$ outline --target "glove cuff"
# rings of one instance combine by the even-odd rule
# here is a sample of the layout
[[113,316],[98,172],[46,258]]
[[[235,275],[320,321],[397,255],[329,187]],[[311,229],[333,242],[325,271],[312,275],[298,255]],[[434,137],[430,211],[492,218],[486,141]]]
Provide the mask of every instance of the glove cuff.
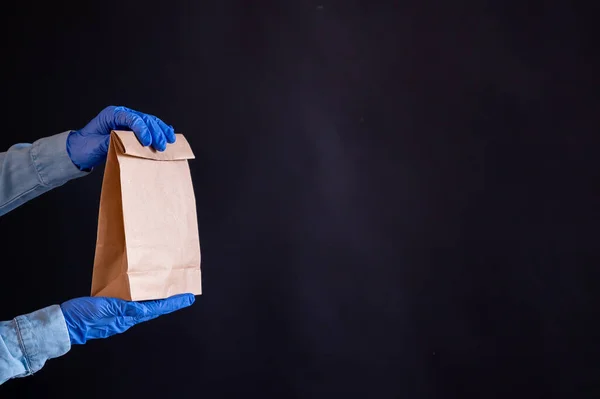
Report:
[[71,159],[68,152],[66,142],[70,132],[66,132],[44,138],[36,141],[33,145],[31,151],[31,156],[36,169],[41,181],[45,186],[52,187],[59,186],[72,179],[80,177],[87,173],[79,169]]

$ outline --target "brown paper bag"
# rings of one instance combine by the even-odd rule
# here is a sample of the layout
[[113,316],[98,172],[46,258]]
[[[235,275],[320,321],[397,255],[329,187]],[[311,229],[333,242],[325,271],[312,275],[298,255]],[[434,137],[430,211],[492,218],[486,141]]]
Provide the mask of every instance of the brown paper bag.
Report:
[[175,144],[168,144],[165,152],[158,152],[149,147],[142,147],[133,132],[123,131],[112,131],[101,193],[97,240],[91,292],[92,296],[105,296],[131,300],[159,299],[182,293],[201,294],[200,248],[199,241],[195,200],[188,160],[195,157],[184,135],[177,134]]

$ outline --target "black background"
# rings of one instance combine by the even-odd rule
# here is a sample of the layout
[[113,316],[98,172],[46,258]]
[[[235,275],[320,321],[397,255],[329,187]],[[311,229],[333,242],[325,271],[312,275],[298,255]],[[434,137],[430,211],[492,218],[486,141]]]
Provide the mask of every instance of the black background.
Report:
[[[191,164],[196,195],[203,260],[203,294],[190,308],[136,327],[124,334],[73,348],[66,356],[50,361],[36,376],[10,381],[0,387],[1,398],[231,398],[235,397],[312,398],[350,397],[365,398],[586,398],[600,395],[598,200],[598,52],[593,40],[593,11],[551,2],[509,2],[217,1],[143,3],[13,4],[2,13],[3,72],[0,148],[81,127],[107,105],[122,105],[155,114],[187,136],[197,157]],[[0,321],[90,292],[102,168],[87,177],[73,181],[24,205],[0,219],[1,249]]]

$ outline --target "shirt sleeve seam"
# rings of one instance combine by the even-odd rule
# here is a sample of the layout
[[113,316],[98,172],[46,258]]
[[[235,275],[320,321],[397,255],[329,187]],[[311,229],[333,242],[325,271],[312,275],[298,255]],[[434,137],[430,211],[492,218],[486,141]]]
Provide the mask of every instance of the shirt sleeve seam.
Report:
[[35,152],[37,148],[35,142],[30,150],[30,156],[35,170],[39,180],[44,186],[48,186],[48,183],[45,182],[38,168],[37,159],[37,155],[33,153]]
[[22,336],[21,329],[18,318],[14,318],[15,321],[18,339],[20,345],[24,355],[26,370],[27,375],[32,375],[30,362],[28,353]]

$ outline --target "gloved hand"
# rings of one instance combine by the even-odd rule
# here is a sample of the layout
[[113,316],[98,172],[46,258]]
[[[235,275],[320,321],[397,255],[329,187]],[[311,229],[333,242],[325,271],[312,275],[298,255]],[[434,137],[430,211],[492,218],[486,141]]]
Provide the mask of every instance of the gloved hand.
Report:
[[146,114],[121,106],[109,106],[102,111],[83,128],[69,134],[67,140],[67,151],[74,164],[81,170],[88,170],[101,163],[105,160],[107,155],[110,135],[111,130],[132,130],[144,147],[150,145],[159,151],[165,151],[167,143],[174,143],[176,139],[174,128],[153,115]]
[[193,294],[179,294],[166,299],[140,302],[127,301],[115,298],[101,297],[83,297],[70,300],[62,304],[61,308],[68,328],[71,344],[85,344],[88,339],[106,338],[123,332],[135,325],[194,304],[195,298]]

